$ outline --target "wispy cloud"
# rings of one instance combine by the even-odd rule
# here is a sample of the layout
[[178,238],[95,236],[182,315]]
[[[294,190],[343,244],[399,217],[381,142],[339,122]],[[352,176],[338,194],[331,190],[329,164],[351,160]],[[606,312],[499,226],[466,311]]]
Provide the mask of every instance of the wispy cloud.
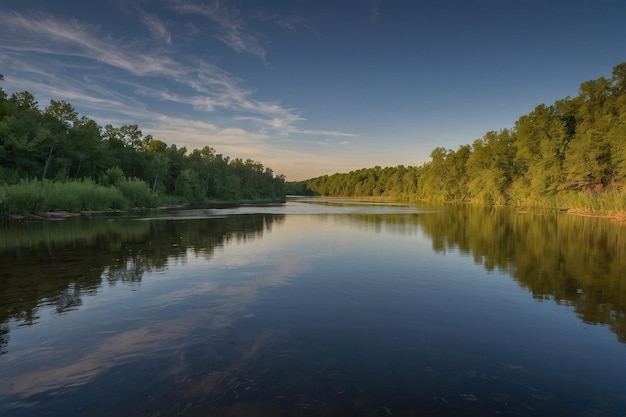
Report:
[[[357,136],[351,133],[320,129],[302,128],[308,122],[298,110],[276,101],[258,99],[257,92],[247,86],[245,81],[212,63],[193,54],[180,55],[172,48],[163,48],[163,41],[169,43],[172,39],[166,25],[155,16],[139,10],[141,21],[150,28],[153,37],[144,39],[116,37],[101,27],[45,13],[23,14],[15,12],[0,13],[0,59],[6,80],[2,83],[7,91],[31,90],[44,107],[47,100],[60,98],[70,101],[81,114],[91,117],[101,124],[138,123],[143,131],[168,143],[174,143],[192,149],[210,145],[227,155],[251,157],[258,160],[278,162],[280,156],[304,162],[306,154],[284,148],[287,141],[305,143],[320,137],[348,138]],[[195,10],[213,17],[226,34],[233,33],[232,42],[248,32],[235,15],[220,9],[217,2],[209,6],[188,4],[172,0],[166,0],[186,13]],[[251,53],[253,45],[260,39],[253,35],[240,47]],[[153,36],[161,41],[156,45]],[[262,56],[264,50],[256,52]]]
[[276,14],[272,14],[265,11],[258,9],[256,13],[252,18],[256,20],[273,23],[282,29],[287,30],[293,32],[297,32],[300,27],[304,28],[309,31],[313,32],[315,35],[319,36],[319,32],[312,27],[307,24],[303,18],[294,15],[284,16]]
[[140,14],[142,22],[154,36],[158,39],[162,40],[168,44],[168,45],[172,45],[172,37],[170,32],[165,25],[156,15],[149,13],[137,5],[135,5],[136,11]]
[[349,141],[333,142],[326,140],[319,140],[315,142],[317,145],[328,146],[326,147],[337,146],[348,146],[352,144],[353,143]]
[[[357,137],[358,135],[350,133],[336,131],[318,130],[311,130],[295,129],[291,132],[293,133],[320,136],[344,137]],[[343,145],[351,143],[346,141],[338,143]]]
[[152,75],[174,77],[178,75],[180,70],[177,63],[170,58],[142,53],[123,46],[125,42],[107,36],[103,37],[97,36],[98,28],[89,26],[72,19],[61,19],[50,15],[40,14],[32,16],[27,16],[14,12],[0,15],[0,25],[6,30],[17,36],[11,38],[11,44],[3,42],[5,48],[16,51],[43,53],[54,55],[59,55],[81,57],[97,61],[127,71],[133,75],[142,76]]
[[238,53],[248,53],[258,57],[263,61],[266,66],[269,66],[266,58],[269,41],[263,34],[253,30],[248,26],[240,16],[240,12],[233,7],[229,7],[216,0],[209,4],[197,4],[182,0],[168,0],[170,9],[180,14],[193,15],[202,16],[208,18],[217,25],[218,30],[214,37]]
[[[174,82],[191,88],[205,97],[182,98],[163,94],[163,98],[200,107],[203,102],[206,111],[211,111],[218,107],[235,111],[244,111],[273,116],[279,114],[289,115],[290,111],[274,103],[255,100],[251,97],[253,92],[240,86],[242,81],[212,64],[197,60],[186,65],[165,55],[143,51],[141,47],[131,43],[125,43],[121,40],[99,35],[98,28],[90,27],[76,21],[56,18],[48,15],[40,15],[29,17],[16,13],[8,13],[0,17],[0,25],[15,35],[1,43],[11,52],[44,54],[52,56],[75,57],[99,62],[138,77],[162,77]],[[23,66],[35,67],[22,59]]]
[[345,137],[356,137],[359,135],[352,133],[326,130],[306,129],[297,128],[298,123],[307,121],[306,119],[295,114],[288,113],[281,116],[283,117],[265,118],[239,116],[234,119],[250,121],[267,129],[273,130],[283,137],[295,135],[320,136]]
[[226,112],[230,114],[229,119],[236,121],[247,121],[263,128],[271,129],[276,136],[287,136],[291,133],[300,133],[304,134],[308,132],[298,130],[295,125],[300,122],[305,120],[293,110],[273,102],[253,100],[251,91],[241,88],[232,83],[227,81],[222,78],[218,78],[219,82],[212,81],[212,90],[202,86],[197,86],[197,90],[203,94],[183,95],[167,90],[144,87],[137,88],[137,93],[143,95],[165,101],[191,106],[194,110],[204,112]]
[[177,137],[177,145],[186,147],[189,149],[198,149],[208,145],[215,148],[221,153],[232,156],[242,156],[252,151],[252,154],[256,154],[257,148],[263,145],[267,137],[249,132],[242,129],[233,127],[229,128],[223,128],[214,124],[199,120],[158,115],[155,119],[155,125],[151,127],[151,131],[155,138],[166,138]]
[[371,1],[370,20],[373,24],[374,23],[376,22],[379,16],[379,7],[382,0],[373,0]]

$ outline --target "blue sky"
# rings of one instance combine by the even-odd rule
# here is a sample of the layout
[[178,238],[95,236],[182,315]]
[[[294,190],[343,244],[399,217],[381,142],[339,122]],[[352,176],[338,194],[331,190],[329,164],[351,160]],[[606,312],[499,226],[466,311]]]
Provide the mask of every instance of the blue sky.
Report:
[[487,131],[513,127],[516,119],[541,104],[576,95],[581,82],[611,74],[612,67],[626,60],[626,2],[622,0],[474,0],[379,0],[259,1],[237,0],[55,0],[0,0],[0,71],[5,77],[2,87],[9,93],[26,90],[34,94],[43,108],[52,99],[69,101],[79,113],[95,119],[100,125],[138,124],[143,133],[190,150],[210,146],[226,156],[255,159],[292,181],[372,166],[421,165],[435,147],[456,148],[483,136]]

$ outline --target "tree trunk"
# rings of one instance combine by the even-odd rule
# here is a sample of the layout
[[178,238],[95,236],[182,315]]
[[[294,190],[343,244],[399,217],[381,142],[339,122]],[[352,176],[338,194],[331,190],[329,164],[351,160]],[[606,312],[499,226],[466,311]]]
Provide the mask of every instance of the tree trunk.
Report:
[[54,147],[51,147],[49,154],[45,162],[44,168],[42,176],[42,181],[45,180],[45,179],[47,172],[50,163],[54,157],[53,153],[54,149]]

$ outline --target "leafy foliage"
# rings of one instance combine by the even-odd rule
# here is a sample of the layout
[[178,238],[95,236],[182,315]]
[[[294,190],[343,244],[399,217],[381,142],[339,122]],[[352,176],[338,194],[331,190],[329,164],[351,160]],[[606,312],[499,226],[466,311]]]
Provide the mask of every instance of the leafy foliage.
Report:
[[512,129],[488,132],[481,138],[456,150],[437,148],[432,152],[430,161],[418,167],[372,168],[310,179],[306,183],[306,189],[318,194],[327,196],[390,197],[403,200],[474,202],[492,205],[504,204],[573,207],[597,211],[626,210],[626,62],[614,67],[611,79],[603,77],[582,83],[577,97],[562,99],[549,106],[539,105],[530,113],[519,118]]
[[[48,183],[35,185],[35,180],[53,180],[71,187],[80,183],[115,187],[131,206],[153,207],[160,201],[174,201],[200,204],[215,201],[268,200],[283,200],[285,195],[284,178],[255,160],[229,159],[207,146],[188,154],[186,148],[179,148],[174,144],[170,145],[143,133],[136,124],[117,127],[108,124],[103,130],[94,120],[79,115],[69,102],[52,100],[42,112],[35,97],[27,91],[13,93],[10,97],[0,88],[0,184],[15,187],[2,188],[5,193],[3,211],[35,212],[42,209],[41,198],[31,195],[33,201],[20,197],[24,192],[50,191],[52,186]],[[62,209],[83,210],[92,204],[73,202]],[[60,194],[71,194],[70,188],[59,189]],[[6,199],[14,201],[7,207]],[[108,208],[104,205],[97,208]]]

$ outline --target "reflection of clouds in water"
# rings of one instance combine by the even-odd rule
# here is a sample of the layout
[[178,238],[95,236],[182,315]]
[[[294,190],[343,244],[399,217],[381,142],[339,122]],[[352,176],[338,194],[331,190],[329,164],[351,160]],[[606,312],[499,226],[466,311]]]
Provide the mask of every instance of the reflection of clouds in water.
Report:
[[[162,410],[172,406],[171,401],[197,403],[196,407],[204,407],[216,401],[232,397],[235,389],[257,392],[256,382],[245,371],[246,365],[252,360],[270,350],[284,338],[284,333],[279,331],[265,331],[257,335],[254,340],[234,345],[209,338],[202,347],[201,358],[187,355],[185,350],[192,342],[191,331],[196,325],[185,319],[168,321],[105,338],[95,350],[77,359],[62,357],[66,363],[59,366],[24,373],[12,378],[0,378],[0,395],[16,395],[26,398],[39,394],[55,395],[67,393],[69,389],[91,383],[114,368],[151,359],[162,358],[163,367],[152,376],[152,381],[169,381],[173,385],[166,385],[167,390],[161,393],[154,393],[154,400],[147,404],[136,405],[137,410],[145,411],[151,408]],[[198,362],[206,362],[206,368],[198,369]],[[59,356],[61,352],[49,352],[51,357]],[[220,347],[229,351],[218,353]]]
[[243,206],[231,208],[209,209],[192,209],[182,210],[157,217],[146,217],[137,220],[143,221],[152,220],[181,220],[226,218],[230,216],[247,215],[255,215],[259,214],[280,216],[289,215],[349,214],[369,214],[373,213],[384,214],[403,214],[435,212],[440,210],[412,206],[402,203],[364,201],[344,199],[320,198],[301,198],[290,200],[285,204],[252,206]]
[[210,281],[204,282],[178,289],[156,297],[151,298],[146,304],[148,311],[152,308],[161,308],[173,304],[182,302],[189,297],[195,295],[200,295],[213,292],[219,289],[219,285],[217,282]]
[[[183,300],[191,296],[211,293],[215,295],[236,293],[242,295],[246,293],[253,293],[261,287],[283,284],[290,278],[299,276],[310,268],[307,264],[290,257],[281,255],[281,250],[271,246],[263,248],[258,245],[253,248],[242,246],[231,246],[226,248],[209,262],[205,260],[194,263],[195,273],[194,282],[184,287],[152,299],[148,305],[157,306]],[[173,264],[171,269],[166,274],[172,278],[159,278],[163,280],[173,280],[180,279]],[[219,279],[226,275],[231,277],[227,282]],[[197,282],[202,276],[206,277],[203,281]],[[228,282],[236,283],[236,285],[228,286]],[[188,254],[190,258],[196,255]]]
[[[179,355],[175,363],[170,365],[158,378],[171,381],[166,390],[154,394],[150,402],[136,405],[129,415],[140,416],[171,415],[233,415],[220,413],[234,403],[247,402],[256,398],[258,391],[272,388],[272,386],[261,386],[258,380],[258,369],[254,370],[254,360],[276,351],[276,347],[284,342],[285,332],[268,330],[256,335],[254,339],[237,343],[222,344],[221,355],[204,346],[199,358],[186,355]],[[257,410],[246,415],[260,415]],[[216,344],[215,349],[219,350],[220,346]]]
[[[77,359],[68,358],[67,352],[51,350],[45,354],[50,359],[47,363],[55,363],[61,365],[49,368],[45,365],[41,368],[10,378],[0,378],[0,395],[16,394],[25,397],[82,385],[91,382],[114,367],[156,355],[166,355],[180,346],[189,335],[190,331],[200,326],[215,331],[231,326],[233,322],[243,317],[249,304],[253,302],[262,288],[284,284],[291,278],[299,275],[308,269],[308,266],[293,259],[272,257],[268,252],[255,257],[243,257],[241,253],[234,257],[241,265],[231,268],[228,273],[245,274],[245,280],[235,280],[233,285],[223,282],[212,281],[209,276],[206,281],[198,282],[172,292],[149,299],[143,311],[148,314],[172,305],[185,303],[190,297],[210,294],[220,302],[208,307],[197,307],[195,311],[184,319],[161,322],[108,337],[98,342],[91,352]],[[256,354],[262,345],[275,338],[275,335],[266,334],[253,341],[245,350],[240,352],[233,366],[238,366]],[[185,372],[189,364],[182,364],[183,369],[174,367],[166,372],[174,374]],[[29,355],[41,355],[43,350],[35,349],[30,351]],[[170,349],[163,348],[170,345]]]
[[[328,221],[337,215],[306,215],[291,223],[289,218],[262,237],[250,236],[243,240],[233,239],[226,243],[210,260],[189,249],[183,257],[178,255],[167,259],[167,265],[152,272],[148,269],[143,273],[155,284],[181,278],[180,273],[193,279],[186,280],[183,288],[144,300],[141,314],[160,315],[163,308],[182,306],[195,296],[209,296],[212,302],[207,304],[189,304],[185,319],[168,320],[100,339],[92,339],[89,345],[77,351],[47,351],[37,348],[30,350],[29,357],[46,357],[46,363],[31,363],[31,369],[14,377],[0,377],[0,394],[28,397],[36,394],[49,393],[90,383],[120,365],[136,363],[147,358],[162,357],[175,360],[175,351],[185,349],[191,332],[208,330],[213,336],[203,341],[209,352],[228,326],[245,317],[250,305],[264,288],[281,285],[311,269],[311,263],[327,256],[341,256],[342,252],[349,250],[350,234],[361,233],[358,227],[342,227],[342,233],[347,233],[345,241],[340,235],[336,237],[333,245],[328,246],[327,237],[337,232],[338,222]],[[233,356],[220,372],[233,374],[247,362],[281,338],[281,331],[269,330],[233,348]],[[182,355],[179,361],[163,371],[159,378],[188,374],[192,366]],[[225,383],[217,374],[213,385],[189,386],[190,392],[205,392],[218,389]],[[294,250],[301,252],[303,248],[308,257],[289,256]]]
[[[0,395],[16,394],[26,397],[41,393],[55,391],[70,387],[76,387],[90,382],[113,367],[136,360],[164,349],[164,346],[175,346],[175,341],[180,339],[187,335],[189,330],[189,319],[182,320],[168,321],[114,335],[101,340],[95,350],[79,358],[67,357],[67,352],[50,352],[48,363],[61,364],[55,367],[23,373],[8,380],[0,378]],[[42,351],[36,350],[30,353],[40,355]]]

